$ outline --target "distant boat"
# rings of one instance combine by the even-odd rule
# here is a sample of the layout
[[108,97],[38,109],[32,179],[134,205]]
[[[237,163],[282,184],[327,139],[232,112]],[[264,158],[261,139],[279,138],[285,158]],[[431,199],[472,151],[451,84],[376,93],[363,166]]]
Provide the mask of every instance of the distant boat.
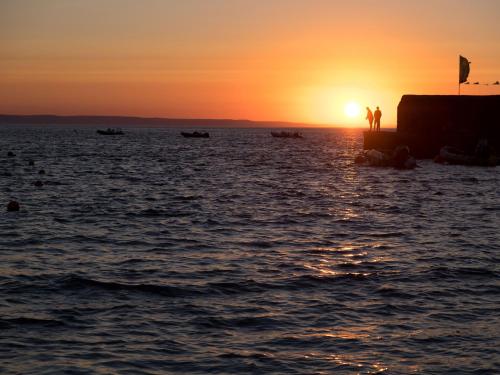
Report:
[[280,132],[271,132],[271,134],[273,137],[282,138],[303,138],[303,136],[298,132],[288,132],[282,131]]
[[208,132],[201,132],[195,131],[193,132],[181,132],[181,134],[183,137],[190,138],[208,138],[210,137]]
[[109,128],[105,130],[97,130],[97,133],[101,135],[122,135],[124,134],[121,128]]

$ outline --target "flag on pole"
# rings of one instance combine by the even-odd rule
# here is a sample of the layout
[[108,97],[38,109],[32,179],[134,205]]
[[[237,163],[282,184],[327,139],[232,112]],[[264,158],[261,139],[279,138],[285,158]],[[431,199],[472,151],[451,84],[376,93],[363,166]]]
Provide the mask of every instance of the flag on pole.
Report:
[[470,62],[464,57],[460,55],[459,58],[459,84],[466,82],[470,71]]

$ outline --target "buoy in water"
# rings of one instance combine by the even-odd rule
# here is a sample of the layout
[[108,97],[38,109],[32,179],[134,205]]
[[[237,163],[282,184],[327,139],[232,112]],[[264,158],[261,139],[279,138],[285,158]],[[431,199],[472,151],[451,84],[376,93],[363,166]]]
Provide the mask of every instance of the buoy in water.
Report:
[[19,211],[20,207],[19,203],[16,201],[10,201],[7,205],[7,211]]
[[12,157],[17,156],[11,151],[10,150],[7,154],[8,157]]
[[46,173],[45,170],[41,169],[42,170],[39,170],[38,174],[42,175]]
[[42,181],[38,180],[34,182],[34,186],[38,187],[42,187],[44,185]]
[[28,162],[29,167],[30,166],[34,166],[35,164],[34,160],[30,159]]

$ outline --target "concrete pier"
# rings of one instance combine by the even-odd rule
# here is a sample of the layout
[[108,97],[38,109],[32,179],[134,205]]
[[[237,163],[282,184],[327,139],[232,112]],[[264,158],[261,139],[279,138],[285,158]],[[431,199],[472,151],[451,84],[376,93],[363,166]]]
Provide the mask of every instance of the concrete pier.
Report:
[[377,132],[373,131],[364,131],[364,149],[376,149],[382,151],[388,151],[393,149],[400,144],[400,139],[399,134],[395,131],[381,131]]

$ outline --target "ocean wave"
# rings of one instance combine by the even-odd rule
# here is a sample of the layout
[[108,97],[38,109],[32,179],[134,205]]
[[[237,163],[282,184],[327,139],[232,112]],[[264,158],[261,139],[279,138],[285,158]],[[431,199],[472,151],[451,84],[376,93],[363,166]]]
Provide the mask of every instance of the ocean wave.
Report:
[[124,291],[157,294],[162,296],[171,297],[185,297],[196,294],[202,294],[194,289],[189,289],[185,287],[151,284],[133,284],[96,280],[79,276],[68,276],[61,279],[61,287],[65,289],[75,290],[90,289],[90,290],[95,289],[115,292],[116,291]]
[[412,299],[418,296],[418,294],[416,295],[412,293],[404,292],[401,290],[394,287],[393,287],[384,286],[377,289],[376,292],[384,297],[392,298],[405,299]]
[[[119,281],[105,281],[79,275],[56,276],[52,275],[47,275],[40,277],[29,277],[23,282],[18,276],[17,281],[5,282],[4,286],[9,286],[10,292],[14,293],[26,293],[33,292],[35,287],[40,291],[49,291],[63,293],[70,291],[77,291],[90,292],[94,291],[117,292],[128,292],[152,294],[173,298],[179,298],[194,297],[204,295],[238,295],[252,293],[263,293],[281,290],[298,290],[309,288],[325,287],[327,285],[372,281],[377,277],[375,273],[368,274],[364,273],[340,273],[335,275],[327,276],[303,275],[284,279],[270,283],[247,279],[236,281],[209,282],[202,284],[167,285],[159,284],[137,283],[126,283]],[[209,275],[235,275],[234,271],[226,270],[222,272],[218,270],[207,273],[203,271],[199,274]],[[139,275],[151,275],[151,271],[138,270]],[[122,271],[123,275],[131,273]]]
[[22,327],[29,326],[56,327],[64,326],[65,322],[55,319],[47,319],[27,317],[18,317],[16,318],[0,318],[0,328],[5,329],[9,329]]
[[339,273],[332,275],[325,276],[309,275],[303,275],[299,276],[286,280],[285,284],[287,287],[298,288],[308,288],[319,287],[332,284],[344,283],[361,282],[373,281],[377,277],[377,273],[360,273],[351,272],[349,273]]
[[436,267],[432,267],[426,271],[424,273],[421,277],[430,277],[436,279],[462,279],[466,278],[471,279],[488,279],[495,280],[500,277],[500,273],[497,271],[483,267],[454,267],[438,266]]
[[274,317],[266,316],[253,316],[231,317],[210,316],[208,317],[198,317],[190,321],[190,324],[207,329],[241,329],[264,330],[269,329],[273,330],[292,325],[284,319],[278,319]]

